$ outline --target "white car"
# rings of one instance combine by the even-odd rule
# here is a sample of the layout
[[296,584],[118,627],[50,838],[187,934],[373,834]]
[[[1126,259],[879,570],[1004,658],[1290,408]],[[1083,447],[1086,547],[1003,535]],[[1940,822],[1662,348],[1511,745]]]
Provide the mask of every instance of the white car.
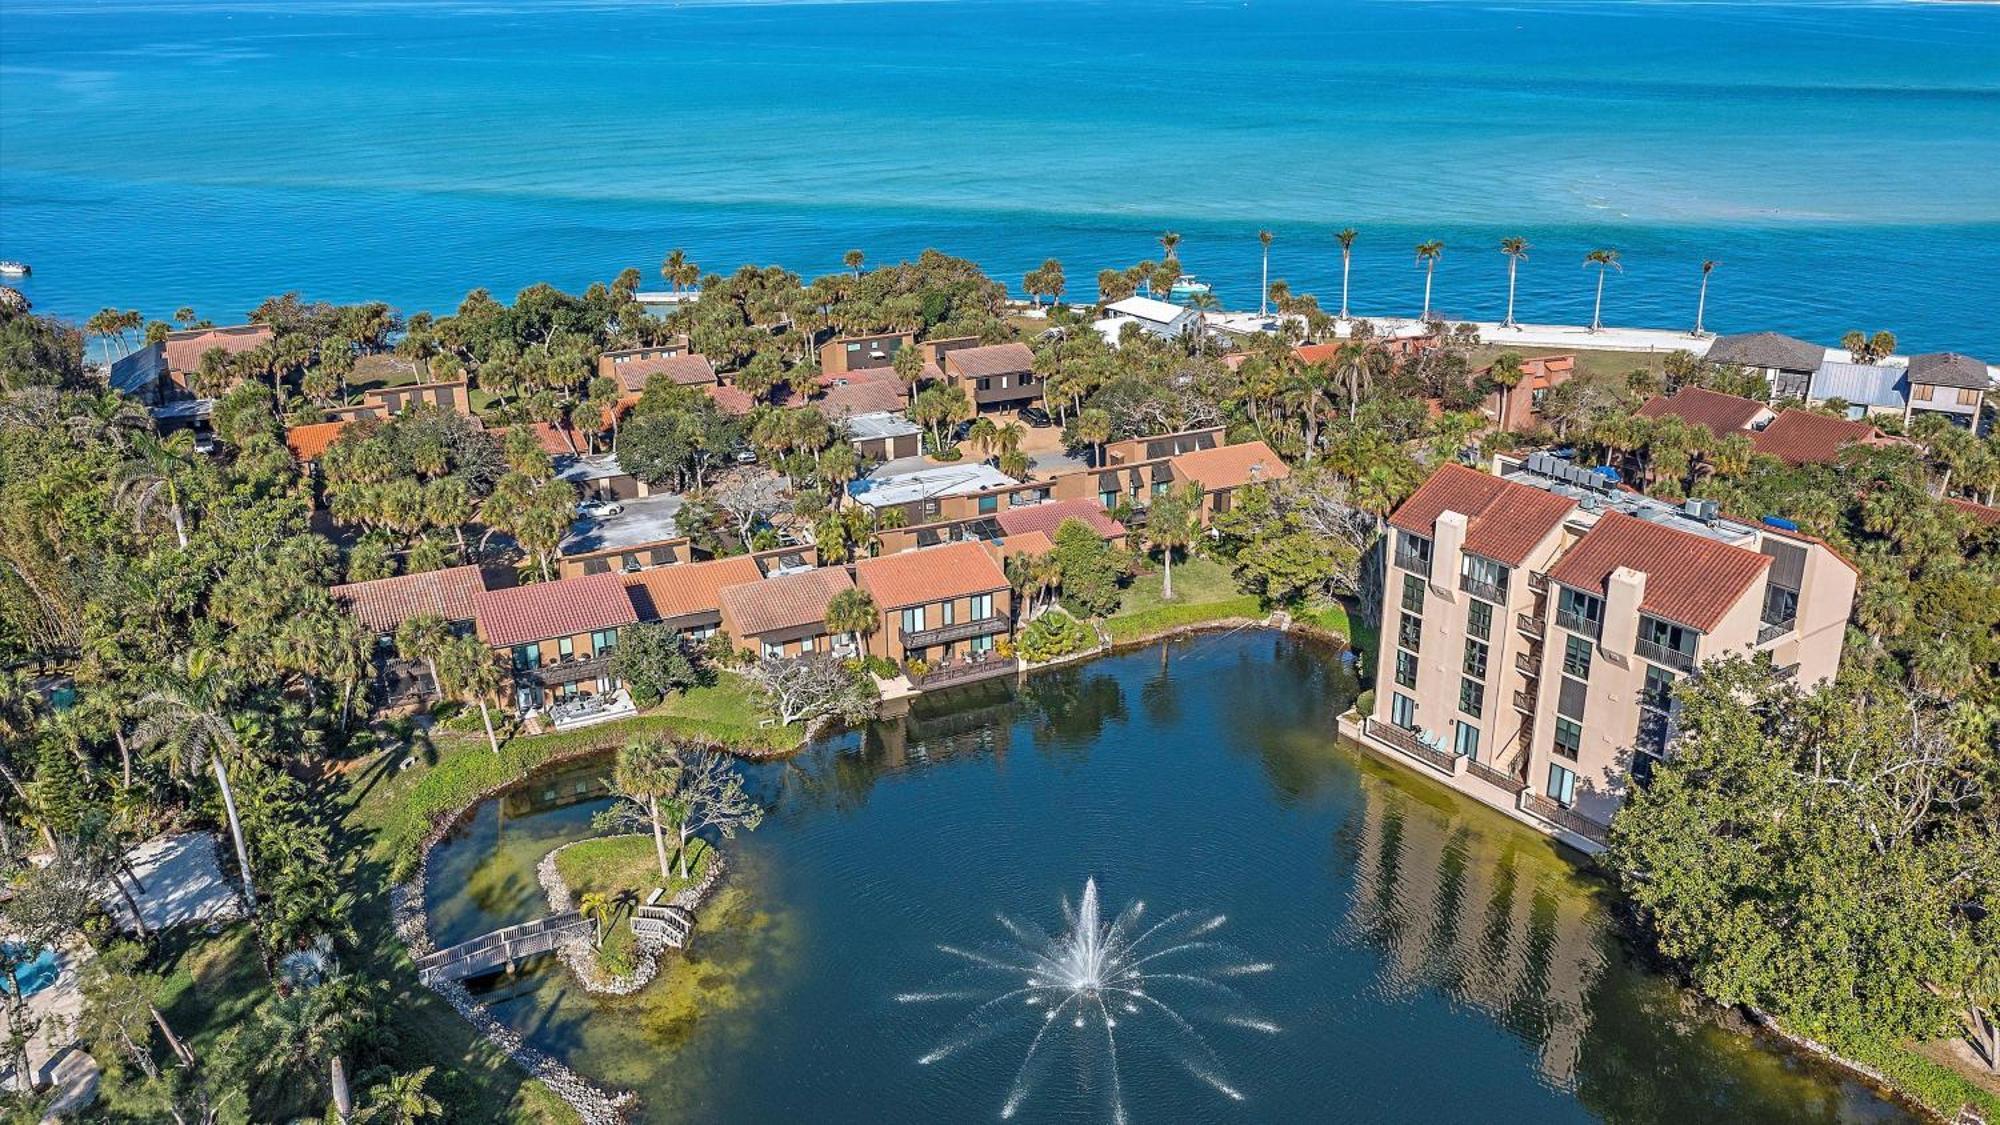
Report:
[[619,515],[624,509],[621,503],[614,501],[584,501],[579,504],[578,509],[580,516],[598,519]]

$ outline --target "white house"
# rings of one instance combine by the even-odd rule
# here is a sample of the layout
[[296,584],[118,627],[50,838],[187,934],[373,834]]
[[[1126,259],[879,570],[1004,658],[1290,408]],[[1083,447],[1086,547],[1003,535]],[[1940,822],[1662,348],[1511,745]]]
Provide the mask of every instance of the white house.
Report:
[[1137,323],[1148,333],[1165,339],[1177,339],[1202,331],[1202,316],[1197,310],[1147,297],[1133,296],[1107,305],[1105,318],[1095,321],[1092,327],[1115,346],[1126,323]]

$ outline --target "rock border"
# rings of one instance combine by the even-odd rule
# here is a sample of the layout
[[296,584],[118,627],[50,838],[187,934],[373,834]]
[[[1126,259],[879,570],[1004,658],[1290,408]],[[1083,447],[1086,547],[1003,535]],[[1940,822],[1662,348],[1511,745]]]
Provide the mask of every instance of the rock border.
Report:
[[[589,993],[621,997],[640,991],[657,976],[663,956],[676,946],[650,938],[639,938],[635,947],[639,960],[632,973],[607,978],[598,966],[591,940],[579,937],[565,941],[556,952]],[[624,833],[573,841],[550,850],[537,865],[537,878],[544,891],[551,913],[562,913],[575,909],[575,900],[556,868],[559,855],[572,846],[600,839],[634,838],[649,839],[646,833]],[[727,864],[720,850],[713,850],[702,879],[692,887],[686,887],[667,900],[667,905],[679,907],[693,915],[719,885]]]

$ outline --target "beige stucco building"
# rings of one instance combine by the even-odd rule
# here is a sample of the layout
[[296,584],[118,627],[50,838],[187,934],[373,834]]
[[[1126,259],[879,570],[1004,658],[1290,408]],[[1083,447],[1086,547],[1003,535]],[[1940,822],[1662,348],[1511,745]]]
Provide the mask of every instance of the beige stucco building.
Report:
[[1811,537],[1725,518],[1698,500],[1678,506],[1619,490],[1554,458],[1537,455],[1527,462],[1499,461],[1493,474],[1453,464],[1441,468],[1393,514],[1375,705],[1350,734],[1449,780],[1454,787],[1586,848],[1595,849],[1634,777],[1643,778],[1674,737],[1672,685],[1706,660],[1729,653],[1769,654],[1775,674],[1809,687],[1835,675],[1856,584],[1854,567]]

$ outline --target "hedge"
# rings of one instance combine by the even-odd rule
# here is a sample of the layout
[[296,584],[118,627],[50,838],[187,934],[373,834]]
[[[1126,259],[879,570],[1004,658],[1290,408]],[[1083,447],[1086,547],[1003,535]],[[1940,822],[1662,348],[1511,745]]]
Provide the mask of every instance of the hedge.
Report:
[[1168,605],[1131,614],[1116,615],[1105,619],[1104,624],[1114,643],[1120,643],[1183,627],[1232,618],[1261,619],[1266,616],[1256,595],[1240,595],[1215,601],[1184,605]]

